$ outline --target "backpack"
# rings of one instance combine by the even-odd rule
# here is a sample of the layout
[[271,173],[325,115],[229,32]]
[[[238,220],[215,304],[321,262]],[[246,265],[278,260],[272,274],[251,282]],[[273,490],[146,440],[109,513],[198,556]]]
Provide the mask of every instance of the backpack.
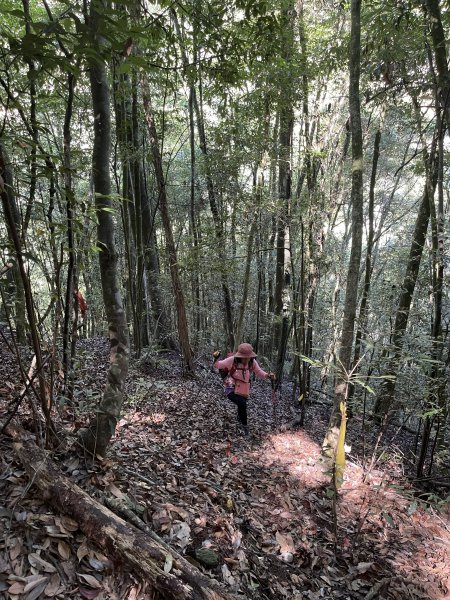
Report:
[[[229,377],[233,377],[234,373],[236,372],[237,368],[236,363],[237,365],[238,360],[235,360],[232,365],[231,369],[224,368],[218,369],[219,374],[224,382],[228,375]],[[251,369],[253,362],[253,357],[249,362],[249,368],[251,371]],[[232,352],[228,352],[226,358],[227,358],[234,355],[234,353]]]
[[[234,374],[236,370],[236,367],[234,363],[233,364],[231,368],[231,369],[224,368],[218,369],[219,374],[223,381],[229,376],[233,377]],[[227,358],[234,355],[232,354],[234,353],[231,352],[227,353],[226,358]]]

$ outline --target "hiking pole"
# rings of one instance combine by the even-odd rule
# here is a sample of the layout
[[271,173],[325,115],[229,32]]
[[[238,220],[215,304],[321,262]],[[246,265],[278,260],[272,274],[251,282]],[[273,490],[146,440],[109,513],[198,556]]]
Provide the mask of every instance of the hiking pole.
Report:
[[276,386],[275,379],[271,377],[271,382],[272,394],[271,398],[272,398],[273,419],[274,428],[277,429],[277,421],[276,400]]
[[[196,382],[198,388],[197,393],[194,398],[191,404],[192,406],[196,403],[206,384],[208,380],[208,376],[204,377],[201,383],[200,384]],[[214,358],[209,369],[207,369],[207,374],[210,372],[214,372],[214,364],[215,360]]]

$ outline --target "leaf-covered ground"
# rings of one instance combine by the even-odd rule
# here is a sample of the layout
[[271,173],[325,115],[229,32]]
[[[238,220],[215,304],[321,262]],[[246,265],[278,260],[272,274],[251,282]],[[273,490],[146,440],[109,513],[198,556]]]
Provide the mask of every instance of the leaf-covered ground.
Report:
[[[196,382],[181,379],[177,357],[170,355],[156,362],[144,359],[132,366],[128,384],[128,397],[109,455],[101,464],[91,462],[63,444],[55,457],[64,473],[96,498],[106,495],[126,502],[140,518],[202,570],[241,597],[259,599],[433,599],[450,598],[450,527],[448,508],[424,510],[402,477],[403,463],[393,452],[365,477],[357,454],[349,454],[345,482],[334,511],[320,457],[320,443],[326,424],[326,410],[320,404],[309,409],[305,428],[297,431],[283,430],[291,418],[289,389],[277,400],[274,414],[270,386],[265,382],[255,382],[249,407],[250,438],[242,437],[236,425],[236,408],[223,397],[219,378],[200,365]],[[0,499],[0,599],[77,598],[120,599],[154,598],[151,589],[83,537],[74,521],[55,512],[44,501],[13,456],[11,440],[0,437],[1,458]],[[77,407],[91,404],[101,392],[107,363],[107,345],[99,340],[84,342],[77,374]],[[13,358],[3,349],[0,418],[20,385]],[[84,419],[80,410],[64,406],[58,410],[60,423],[75,432]],[[206,548],[217,565],[207,568],[201,550]],[[355,449],[362,446],[355,421],[352,441]],[[366,439],[367,455],[374,439]]]

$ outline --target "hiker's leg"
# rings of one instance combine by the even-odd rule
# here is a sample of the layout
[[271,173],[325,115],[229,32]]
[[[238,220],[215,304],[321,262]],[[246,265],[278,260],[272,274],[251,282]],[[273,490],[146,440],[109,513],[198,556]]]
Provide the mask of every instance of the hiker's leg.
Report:
[[233,392],[233,393],[228,394],[228,399],[230,399],[233,403],[237,405],[238,411],[238,417],[241,423],[245,427],[247,427],[247,398]]

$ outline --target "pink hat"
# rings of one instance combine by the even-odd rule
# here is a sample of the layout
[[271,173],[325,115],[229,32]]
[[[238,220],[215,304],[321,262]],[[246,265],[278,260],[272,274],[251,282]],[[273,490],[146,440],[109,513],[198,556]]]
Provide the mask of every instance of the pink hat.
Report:
[[243,343],[238,346],[237,352],[235,353],[235,357],[250,358],[256,357],[257,356],[254,352],[251,344],[247,343]]

